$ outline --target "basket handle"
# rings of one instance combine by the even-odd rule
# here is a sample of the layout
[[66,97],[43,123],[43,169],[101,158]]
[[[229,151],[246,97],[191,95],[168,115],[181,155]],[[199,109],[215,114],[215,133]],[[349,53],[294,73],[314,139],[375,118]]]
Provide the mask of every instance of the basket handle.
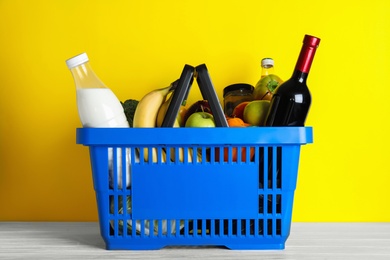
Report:
[[182,73],[178,81],[173,93],[172,100],[168,108],[164,119],[161,127],[173,127],[175,121],[181,105],[185,102],[187,98],[195,75],[201,92],[203,99],[207,100],[210,104],[210,108],[213,114],[216,126],[219,127],[229,127],[221,105],[219,101],[216,93],[210,78],[207,68],[205,64],[198,65],[195,69],[193,66],[186,64],[183,69]]

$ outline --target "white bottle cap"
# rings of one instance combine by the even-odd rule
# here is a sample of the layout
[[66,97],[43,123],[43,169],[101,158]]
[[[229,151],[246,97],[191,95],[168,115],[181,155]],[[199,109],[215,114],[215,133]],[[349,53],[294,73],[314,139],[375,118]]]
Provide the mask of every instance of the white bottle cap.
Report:
[[271,58],[265,58],[261,60],[261,66],[264,67],[270,66],[274,66],[274,60]]
[[66,64],[69,69],[71,69],[84,63],[89,61],[88,57],[86,53],[81,53],[83,54],[80,54],[67,60],[66,59]]

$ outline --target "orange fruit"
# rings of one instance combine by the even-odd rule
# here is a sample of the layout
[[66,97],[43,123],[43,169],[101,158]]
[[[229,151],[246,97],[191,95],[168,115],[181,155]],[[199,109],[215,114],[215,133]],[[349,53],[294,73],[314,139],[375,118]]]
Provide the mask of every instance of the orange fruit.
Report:
[[227,122],[230,128],[231,127],[243,127],[250,126],[250,124],[245,123],[242,118],[236,117],[229,117],[227,118]]

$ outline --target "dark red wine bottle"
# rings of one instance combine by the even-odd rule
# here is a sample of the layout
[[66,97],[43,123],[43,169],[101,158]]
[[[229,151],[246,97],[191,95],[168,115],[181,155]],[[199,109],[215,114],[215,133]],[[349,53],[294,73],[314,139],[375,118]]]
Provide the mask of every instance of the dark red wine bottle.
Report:
[[305,34],[301,51],[293,73],[291,78],[281,84],[277,87],[273,96],[271,102],[265,125],[268,126],[304,126],[306,118],[308,114],[311,103],[311,95],[306,83],[309,71],[317,48],[320,42],[319,38]]

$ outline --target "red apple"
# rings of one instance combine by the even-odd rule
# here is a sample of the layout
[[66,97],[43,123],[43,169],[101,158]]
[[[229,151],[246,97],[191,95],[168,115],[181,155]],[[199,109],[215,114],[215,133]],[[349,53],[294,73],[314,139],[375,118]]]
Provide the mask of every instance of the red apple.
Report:
[[189,116],[185,124],[185,127],[215,127],[215,123],[213,115],[207,112],[195,112]]
[[232,117],[237,117],[241,119],[244,119],[244,115],[243,117],[245,107],[247,107],[245,106],[251,102],[249,101],[245,101],[240,103],[234,108],[234,109],[232,113]]

